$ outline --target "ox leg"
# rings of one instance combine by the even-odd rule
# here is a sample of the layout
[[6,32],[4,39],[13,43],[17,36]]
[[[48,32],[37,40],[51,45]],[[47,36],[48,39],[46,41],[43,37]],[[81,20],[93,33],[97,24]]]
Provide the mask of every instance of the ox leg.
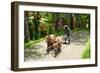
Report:
[[47,54],[51,53],[49,52],[54,48],[47,48],[46,53]]
[[61,48],[58,48],[56,54],[59,54],[61,52]]
[[61,48],[57,48],[55,49],[54,50],[54,57],[56,58],[59,53],[61,52]]

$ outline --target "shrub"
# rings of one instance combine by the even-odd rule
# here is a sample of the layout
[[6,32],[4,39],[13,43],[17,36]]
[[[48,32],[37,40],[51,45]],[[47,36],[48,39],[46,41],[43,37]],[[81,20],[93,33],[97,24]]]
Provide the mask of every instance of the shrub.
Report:
[[88,40],[88,43],[87,43],[85,48],[84,49],[81,57],[83,58],[81,59],[89,59],[91,57],[90,54],[90,42]]

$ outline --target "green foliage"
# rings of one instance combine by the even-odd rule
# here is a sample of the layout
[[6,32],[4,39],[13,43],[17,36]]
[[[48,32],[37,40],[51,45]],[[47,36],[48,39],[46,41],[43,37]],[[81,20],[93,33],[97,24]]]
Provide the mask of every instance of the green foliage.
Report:
[[[88,14],[81,14],[73,13],[75,14],[71,13],[64,13],[48,12],[43,12],[29,11],[25,11],[28,13],[25,15],[25,19],[26,17],[27,19],[25,22],[29,23],[28,24],[29,29],[26,29],[30,31],[28,33],[26,32],[25,36],[28,35],[30,38],[31,43],[32,41],[36,41],[44,37],[48,34],[63,35],[63,26],[67,24],[69,27],[70,29],[71,27],[72,31],[87,30],[89,29],[90,25],[90,15]],[[32,45],[29,41],[30,40],[28,40],[25,38],[25,43],[30,43]],[[61,22],[62,21],[57,20],[58,19],[60,18],[63,18],[64,21]],[[56,23],[56,21],[57,21],[60,23],[58,24]],[[29,46],[31,45],[26,45]],[[57,26],[55,25],[57,24]],[[60,24],[62,25],[59,25]]]
[[85,45],[87,46],[85,47],[81,57],[83,59],[89,59],[91,57],[90,54],[90,42],[88,41],[89,42]]
[[30,48],[30,49],[34,47],[35,45],[36,44],[41,41],[45,39],[46,38],[41,38],[41,39],[33,41],[29,41],[29,42],[24,44],[25,49],[26,48]]
[[41,38],[47,35],[48,31],[48,25],[45,23],[41,23],[39,26],[40,38]]
[[62,31],[58,32],[54,32],[53,34],[55,34],[57,36],[63,35],[64,32]]

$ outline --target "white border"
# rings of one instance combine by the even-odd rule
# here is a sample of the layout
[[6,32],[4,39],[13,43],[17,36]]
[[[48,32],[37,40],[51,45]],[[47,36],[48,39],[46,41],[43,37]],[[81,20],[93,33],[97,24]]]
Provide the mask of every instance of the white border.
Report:
[[[30,67],[28,68],[33,67],[31,68],[38,67],[42,67],[55,66],[70,65],[75,65],[90,64],[95,64],[95,34],[94,36],[95,32],[95,10],[93,9],[88,9],[74,8],[69,8],[65,7],[67,8],[59,7],[52,7],[38,6],[31,6],[23,5],[19,5],[19,37],[18,35],[19,39],[19,54],[18,52],[19,58],[19,68],[26,68]],[[83,60],[84,59],[76,60],[70,60],[66,61],[68,60],[60,61],[61,60],[57,61],[51,61],[37,62],[39,61],[35,62],[37,61],[33,62],[24,62],[24,12],[25,10],[30,11],[41,11],[54,12],[73,13],[87,13],[91,15],[90,24],[91,22],[91,32],[90,37],[91,35],[90,39],[91,43],[91,59],[87,59]]]

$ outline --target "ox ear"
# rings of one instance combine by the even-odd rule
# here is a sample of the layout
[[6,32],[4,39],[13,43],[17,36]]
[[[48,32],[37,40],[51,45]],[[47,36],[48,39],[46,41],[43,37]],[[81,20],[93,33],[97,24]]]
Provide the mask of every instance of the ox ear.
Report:
[[47,42],[47,41],[48,40],[44,41]]

